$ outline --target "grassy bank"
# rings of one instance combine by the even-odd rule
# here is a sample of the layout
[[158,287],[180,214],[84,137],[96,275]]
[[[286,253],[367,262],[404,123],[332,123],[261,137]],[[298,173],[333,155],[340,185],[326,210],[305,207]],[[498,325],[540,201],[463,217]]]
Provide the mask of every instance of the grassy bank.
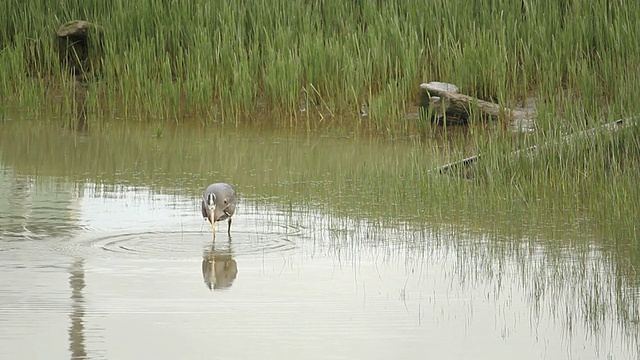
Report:
[[418,2],[392,1],[258,1],[214,2],[199,0],[187,2],[136,1],[70,1],[56,4],[43,0],[27,1],[7,0],[0,7],[0,91],[4,106],[28,107],[35,113],[67,117],[74,109],[76,84],[60,64],[55,32],[63,22],[83,18],[98,27],[91,34],[90,60],[94,65],[88,76],[87,111],[93,119],[106,115],[135,119],[155,119],[179,121],[192,117],[203,122],[219,121],[232,122],[260,118],[260,112],[279,113],[283,123],[298,124],[357,114],[362,104],[367,104],[370,116],[365,120],[352,116],[365,127],[385,131],[412,132],[414,124],[403,115],[413,110],[420,82],[438,80],[458,84],[464,93],[513,105],[530,95],[537,96],[549,114],[565,113],[567,106],[581,110],[576,119],[593,119],[604,113],[624,113],[636,111],[640,73],[640,40],[635,31],[640,28],[640,3],[578,0],[558,3],[501,1],[493,2],[440,1]]

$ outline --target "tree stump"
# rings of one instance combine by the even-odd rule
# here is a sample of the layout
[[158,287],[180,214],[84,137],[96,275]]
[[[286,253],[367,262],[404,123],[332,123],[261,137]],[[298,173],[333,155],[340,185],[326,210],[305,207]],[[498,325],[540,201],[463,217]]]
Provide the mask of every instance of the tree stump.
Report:
[[[58,49],[60,62],[63,68],[67,69],[71,74],[75,76],[76,84],[74,98],[74,110],[76,121],[70,126],[78,130],[86,130],[87,104],[88,87],[87,83],[97,72],[101,62],[99,60],[101,56],[101,39],[98,26],[83,20],[73,20],[60,26],[56,33],[58,40]],[[99,53],[95,53],[97,49]],[[90,54],[90,50],[94,52]]]
[[[80,20],[73,20],[60,26],[56,33],[58,40],[58,49],[61,64],[68,69],[81,80],[87,80],[87,76],[93,69],[90,53],[90,49],[97,49],[99,44],[94,44],[93,48],[89,46],[89,39],[94,38],[93,35],[97,34],[97,26],[86,21]],[[94,39],[99,40],[97,36]]]

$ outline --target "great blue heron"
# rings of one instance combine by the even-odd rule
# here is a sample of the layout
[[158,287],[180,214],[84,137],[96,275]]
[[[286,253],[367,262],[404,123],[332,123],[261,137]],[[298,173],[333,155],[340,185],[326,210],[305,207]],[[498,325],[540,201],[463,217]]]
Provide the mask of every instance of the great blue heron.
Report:
[[226,183],[215,183],[208,186],[204,192],[202,204],[202,213],[203,217],[208,219],[211,224],[213,233],[215,237],[215,222],[228,219],[228,232],[230,235],[230,228],[232,220],[232,217],[235,211],[237,196],[233,187]]

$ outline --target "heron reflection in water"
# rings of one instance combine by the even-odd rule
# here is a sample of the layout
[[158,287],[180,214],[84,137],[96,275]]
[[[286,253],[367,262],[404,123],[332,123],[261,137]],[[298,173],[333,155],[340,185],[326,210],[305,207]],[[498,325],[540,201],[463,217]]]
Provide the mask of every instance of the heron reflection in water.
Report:
[[228,248],[216,248],[215,240],[212,244],[206,246],[203,252],[202,268],[202,272],[204,283],[210,290],[223,289],[231,287],[238,273],[237,264],[233,257],[233,251],[231,247],[231,238],[229,235]]

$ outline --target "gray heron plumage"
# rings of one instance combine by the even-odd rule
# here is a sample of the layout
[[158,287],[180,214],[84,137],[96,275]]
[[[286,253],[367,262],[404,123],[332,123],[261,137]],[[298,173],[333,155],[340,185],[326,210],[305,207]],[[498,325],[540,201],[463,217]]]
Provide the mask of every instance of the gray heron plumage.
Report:
[[226,183],[214,183],[207,187],[203,194],[202,207],[202,214],[211,224],[213,233],[215,236],[215,223],[218,221],[228,220],[228,233],[230,234],[231,219],[235,211],[237,198],[236,192],[232,186]]

